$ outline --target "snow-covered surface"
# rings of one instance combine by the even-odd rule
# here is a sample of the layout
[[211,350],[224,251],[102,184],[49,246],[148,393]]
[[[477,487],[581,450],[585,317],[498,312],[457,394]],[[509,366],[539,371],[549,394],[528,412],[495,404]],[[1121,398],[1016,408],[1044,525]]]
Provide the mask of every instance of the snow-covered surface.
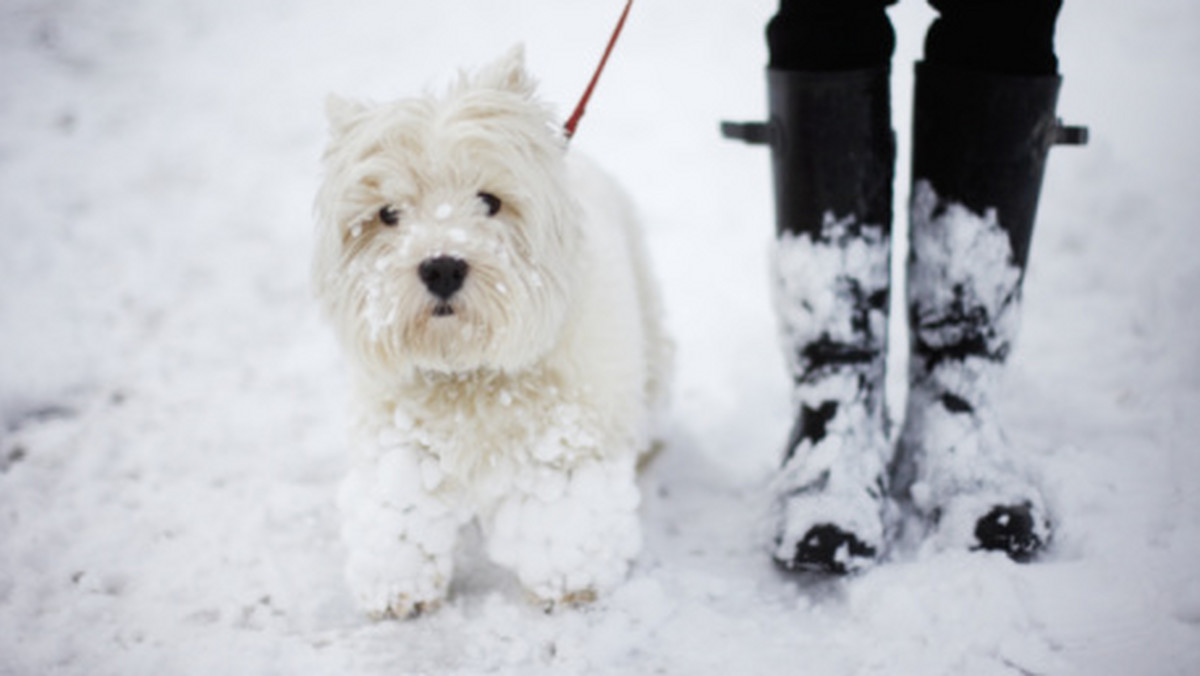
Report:
[[[1053,151],[1025,288],[1023,326],[1002,402],[1012,439],[1031,448],[1059,522],[1054,548],[1041,563],[1018,567],[1003,557],[912,548],[859,577],[836,582],[784,578],[770,567],[762,524],[768,479],[787,433],[788,384],[769,301],[770,182],[765,152],[718,140],[717,119],[760,116],[764,106],[762,30],[771,2],[639,2],[575,141],[626,183],[645,216],[680,355],[668,446],[642,477],[645,548],[625,586],[587,609],[546,614],[526,604],[513,581],[466,546],[447,606],[415,621],[373,623],[358,615],[343,583],[334,494],[344,468],[345,384],[333,340],[317,320],[306,277],[326,92],[383,99],[446,82],[459,66],[483,63],[523,40],[547,99],[570,111],[622,3],[302,1],[10,0],[0,6],[0,494],[0,674],[955,673],[1196,673],[1200,668],[1200,451],[1200,322],[1194,166],[1200,155],[1199,5],[1189,0],[1067,2],[1058,32],[1065,82],[1059,110],[1093,128],[1090,147]],[[911,0],[893,9],[901,38],[894,82],[902,158],[906,157],[910,72],[930,12]],[[893,361],[907,349],[893,311]],[[890,384],[898,408],[902,372]],[[904,158],[897,195],[907,193]]]

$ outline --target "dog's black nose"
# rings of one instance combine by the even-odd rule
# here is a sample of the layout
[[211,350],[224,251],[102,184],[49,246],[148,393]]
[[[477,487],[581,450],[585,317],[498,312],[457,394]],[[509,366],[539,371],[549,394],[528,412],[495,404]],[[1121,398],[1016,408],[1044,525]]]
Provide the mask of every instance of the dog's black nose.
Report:
[[460,259],[448,256],[441,256],[425,260],[418,268],[418,274],[429,291],[434,295],[444,301],[450,299],[463,285],[469,269],[467,262]]

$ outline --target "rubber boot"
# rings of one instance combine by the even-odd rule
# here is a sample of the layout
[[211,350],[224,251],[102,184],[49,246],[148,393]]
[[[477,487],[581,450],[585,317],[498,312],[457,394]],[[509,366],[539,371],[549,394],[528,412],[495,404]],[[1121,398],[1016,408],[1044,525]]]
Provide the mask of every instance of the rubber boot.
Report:
[[1063,127],[1054,116],[1061,79],[1057,76],[1023,76],[986,74],[918,63],[915,94],[910,249],[907,296],[911,338],[908,406],[893,474],[894,494],[922,516],[940,547],[1001,550],[1017,561],[1031,560],[1050,540],[1052,528],[1046,501],[1027,465],[1025,452],[1010,446],[996,417],[995,397],[1018,331],[1022,286],[1047,155],[1054,142],[1083,143],[1087,130]]
[[884,67],[856,71],[816,72],[768,70],[769,124],[724,124],[725,136],[771,145],[775,193],[777,242],[773,261],[774,301],[793,382],[792,397],[795,419],[776,484],[777,520],[773,557],[782,568],[842,574],[869,566],[883,553],[888,496],[886,482],[890,457],[884,396],[895,139],[890,127],[889,70]]

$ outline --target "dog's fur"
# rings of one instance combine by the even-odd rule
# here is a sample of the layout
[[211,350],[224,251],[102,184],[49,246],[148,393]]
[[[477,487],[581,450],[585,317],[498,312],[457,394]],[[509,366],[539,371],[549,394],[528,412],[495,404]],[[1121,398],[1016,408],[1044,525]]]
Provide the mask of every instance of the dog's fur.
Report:
[[[349,548],[348,581],[361,606],[373,615],[407,616],[436,605],[448,591],[456,535],[464,522],[479,519],[491,559],[513,570],[528,592],[549,603],[590,598],[620,582],[640,546],[634,465],[649,444],[653,419],[664,403],[671,348],[662,328],[659,302],[630,206],[616,185],[570,150],[551,112],[538,102],[519,47],[476,74],[463,74],[445,94],[370,106],[331,98],[327,107],[331,131],[324,182],[317,198],[318,228],[313,273],[317,297],[349,359],[354,393],[353,464],[340,492],[344,539]],[[439,259],[465,262],[460,288],[444,299],[423,279],[422,264]]]

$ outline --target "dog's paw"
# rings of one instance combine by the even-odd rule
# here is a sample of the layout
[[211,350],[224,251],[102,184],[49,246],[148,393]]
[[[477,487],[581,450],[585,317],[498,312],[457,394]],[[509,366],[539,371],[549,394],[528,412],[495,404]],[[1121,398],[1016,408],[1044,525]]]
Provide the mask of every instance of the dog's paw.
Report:
[[432,609],[445,595],[452,575],[453,555],[460,522],[456,515],[441,501],[424,491],[420,478],[420,466],[416,455],[402,448],[391,448],[371,462],[353,466],[341,485],[338,501],[342,519],[342,538],[347,548],[346,575],[347,583],[359,606],[370,616],[378,618],[407,618]]
[[424,574],[412,577],[401,577],[396,575],[394,570],[364,561],[364,557],[352,555],[347,571],[347,580],[359,607],[371,620],[405,620],[431,612],[440,607],[447,590],[448,577],[423,569]]
[[[432,611],[439,607],[448,587],[449,576],[431,567],[423,567],[412,575],[398,575],[396,569],[385,565],[383,560],[369,560],[375,558],[352,554],[347,569],[347,581],[359,607],[372,619],[408,619]],[[394,558],[391,563],[401,563],[400,559]]]
[[577,591],[570,591],[553,598],[546,598],[538,595],[531,591],[526,591],[528,600],[531,604],[541,609],[547,614],[552,614],[560,610],[580,608],[596,602],[600,596],[595,589],[582,589]]
[[403,596],[394,599],[381,608],[367,610],[367,616],[373,621],[378,622],[392,620],[409,620],[435,611],[441,607],[443,601],[439,599],[424,601],[415,601]]
[[493,560],[513,571],[529,594],[554,604],[586,602],[622,582],[641,545],[640,524],[636,513],[640,498],[633,476],[633,460],[630,456],[625,464],[594,462],[574,469],[566,479],[566,487],[555,499],[547,500],[537,495],[521,494],[510,496],[500,503],[491,518],[487,536],[489,553]]

